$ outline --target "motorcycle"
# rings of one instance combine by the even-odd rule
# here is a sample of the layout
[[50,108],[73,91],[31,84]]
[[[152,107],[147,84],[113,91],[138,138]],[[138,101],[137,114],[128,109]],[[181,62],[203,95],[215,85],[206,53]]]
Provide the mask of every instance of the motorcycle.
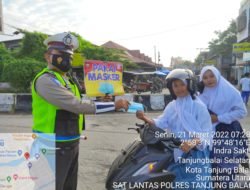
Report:
[[[147,124],[136,124],[137,128],[128,128],[128,130],[135,130],[140,136],[140,140],[136,140],[128,145],[125,149],[121,150],[121,152],[116,158],[113,162],[108,173],[106,181],[106,189],[109,190],[140,190],[138,189],[148,190],[165,189],[163,190],[172,189],[171,183],[175,180],[175,175],[171,172],[166,169],[174,162],[174,158],[173,153],[174,148],[178,148],[182,142],[179,138],[175,138],[171,136],[165,131],[160,128],[150,126]],[[250,184],[249,180],[245,181],[245,180],[237,180],[234,190],[243,189],[249,190]],[[245,179],[246,175],[245,173],[239,173],[235,175],[237,175],[239,179],[243,178]]]
[[173,182],[175,178],[174,174],[165,169],[173,162],[174,158],[173,153],[173,149],[179,147],[181,143],[181,140],[168,135],[165,131],[161,129],[156,127],[152,127],[147,124],[141,124],[143,125],[136,124],[137,128],[128,128],[128,131],[132,129],[137,131],[140,136],[140,140],[136,140],[132,143],[127,146],[113,162],[109,171],[106,181],[106,189],[111,190],[118,190],[141,189],[167,189],[165,188],[160,188],[159,184],[164,182],[164,184]]

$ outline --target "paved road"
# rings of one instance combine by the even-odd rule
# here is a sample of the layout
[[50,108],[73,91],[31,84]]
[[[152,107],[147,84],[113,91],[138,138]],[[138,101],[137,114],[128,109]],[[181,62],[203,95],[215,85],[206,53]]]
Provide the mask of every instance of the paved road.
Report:
[[[105,177],[112,162],[122,148],[123,148],[130,142],[134,140],[138,136],[132,131],[127,131],[127,127],[133,127],[136,122],[141,122],[137,120],[134,114],[120,113],[111,113],[113,114],[90,115],[86,117],[87,129],[84,134],[88,137],[88,140],[81,142],[80,146],[80,150],[79,181],[78,190],[103,190],[104,188]],[[31,132],[32,119],[32,115],[0,115],[0,132],[3,133],[7,132],[11,133],[24,132]],[[246,119],[242,120],[242,124],[246,130],[250,130],[250,118],[249,115]],[[149,117],[154,117],[160,114],[160,112],[156,113],[148,113]]]

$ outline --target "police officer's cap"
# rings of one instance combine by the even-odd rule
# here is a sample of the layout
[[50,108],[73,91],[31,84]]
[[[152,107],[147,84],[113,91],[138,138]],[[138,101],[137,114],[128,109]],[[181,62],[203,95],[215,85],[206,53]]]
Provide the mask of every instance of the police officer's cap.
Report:
[[73,35],[67,32],[62,32],[64,33],[59,33],[48,37],[44,42],[44,43],[48,48],[48,50],[55,49],[71,54],[73,54],[73,51],[77,49],[79,45],[77,38]]

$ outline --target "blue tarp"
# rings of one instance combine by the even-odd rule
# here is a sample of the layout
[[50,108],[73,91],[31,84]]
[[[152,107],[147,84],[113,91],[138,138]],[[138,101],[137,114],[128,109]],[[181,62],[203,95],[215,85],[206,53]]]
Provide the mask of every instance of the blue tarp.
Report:
[[154,74],[164,76],[168,75],[160,71],[154,71],[152,72],[147,72],[137,73],[137,75],[156,75]]
[[157,70],[165,74],[168,74],[170,71],[166,69],[161,69]]
[[167,74],[160,71],[155,71],[154,74],[164,76],[168,75]]

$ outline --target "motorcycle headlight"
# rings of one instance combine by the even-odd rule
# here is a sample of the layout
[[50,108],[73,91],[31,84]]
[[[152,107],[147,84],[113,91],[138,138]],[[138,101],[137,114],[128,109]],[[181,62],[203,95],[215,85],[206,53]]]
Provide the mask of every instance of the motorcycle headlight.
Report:
[[153,170],[155,165],[156,165],[157,162],[152,162],[148,163],[143,166],[131,176],[136,176],[141,175],[148,174]]

